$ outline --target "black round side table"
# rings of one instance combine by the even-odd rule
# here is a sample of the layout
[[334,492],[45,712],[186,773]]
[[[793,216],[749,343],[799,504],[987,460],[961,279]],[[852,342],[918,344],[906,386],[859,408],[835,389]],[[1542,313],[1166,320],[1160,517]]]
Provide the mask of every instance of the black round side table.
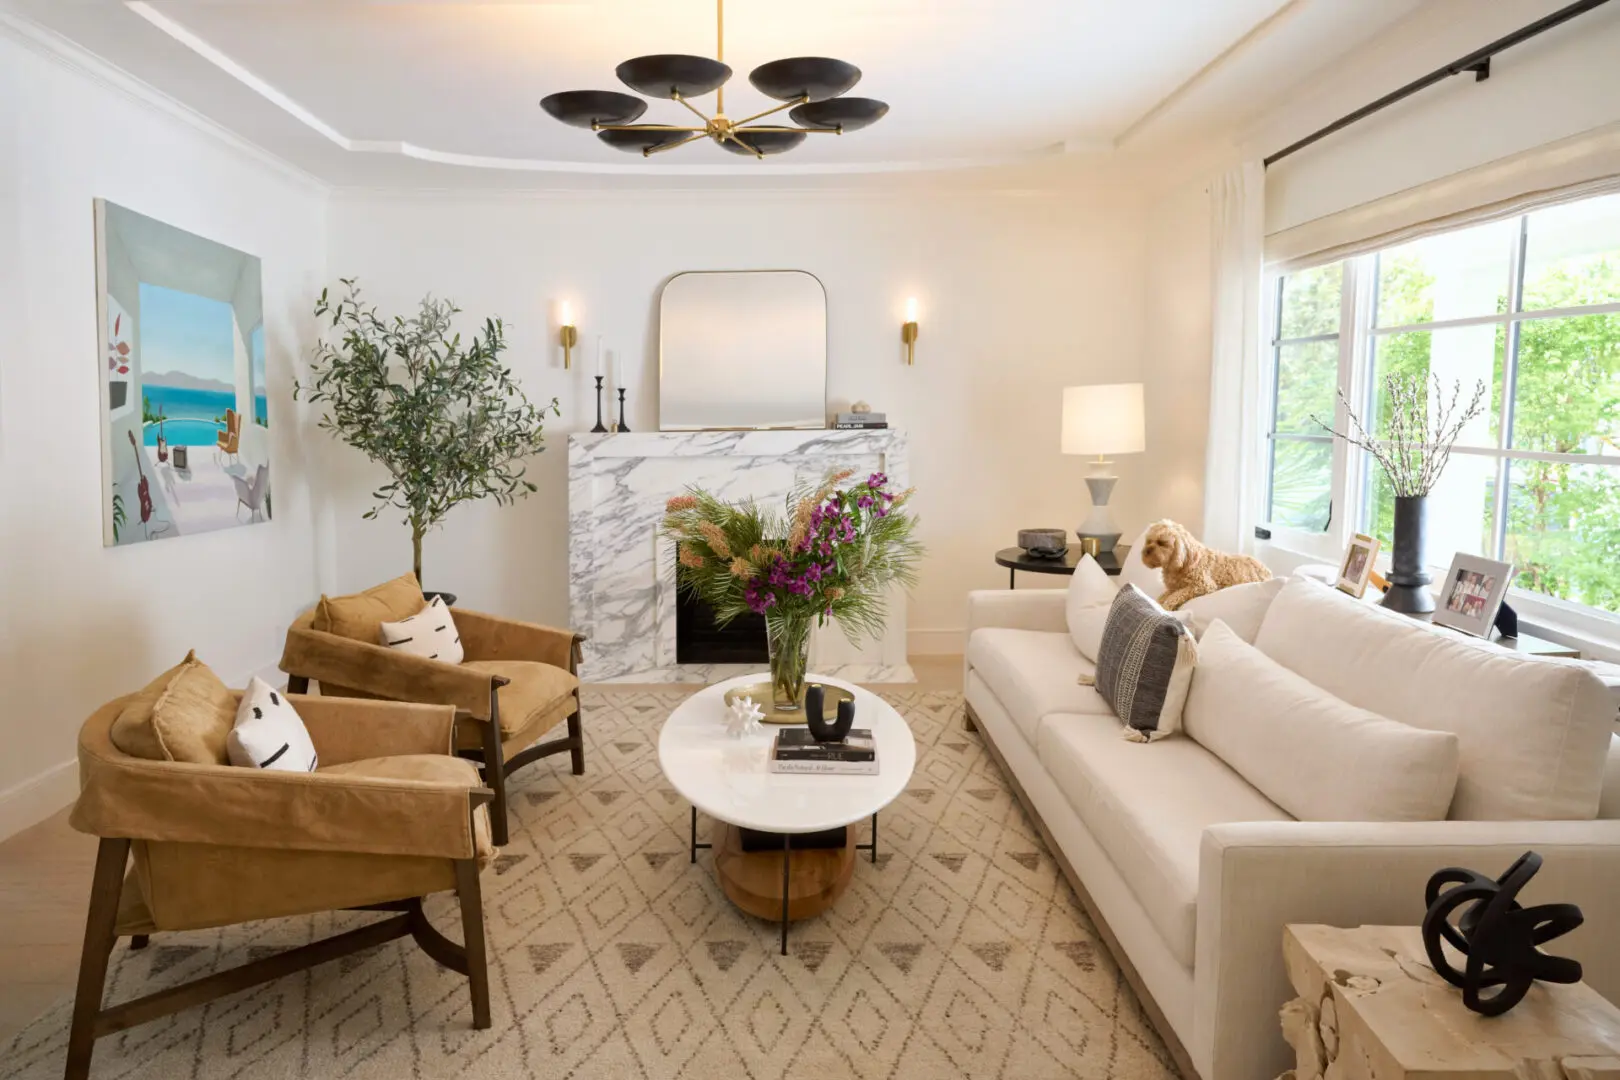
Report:
[[[1084,553],[1078,545],[1071,545],[1062,558],[1041,558],[1029,556],[1023,548],[1013,547],[1000,550],[995,555],[996,564],[1009,568],[1009,589],[1016,588],[1016,572],[1023,571],[1042,574],[1071,576]],[[1129,546],[1120,546],[1111,551],[1104,552],[1095,557],[1098,564],[1109,576],[1120,575],[1122,565],[1130,550]]]

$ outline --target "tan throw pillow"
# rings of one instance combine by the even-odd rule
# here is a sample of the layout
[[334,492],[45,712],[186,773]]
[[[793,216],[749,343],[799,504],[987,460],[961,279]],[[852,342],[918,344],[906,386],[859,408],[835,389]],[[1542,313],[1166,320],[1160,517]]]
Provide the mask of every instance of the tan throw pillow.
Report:
[[165,750],[152,721],[153,707],[184,668],[196,662],[195,652],[190,650],[182,662],[164,672],[139,691],[132,695],[114,721],[110,731],[110,738],[116,748],[130,756],[157,761],[172,760]]
[[311,625],[314,630],[375,644],[380,641],[381,623],[400,621],[420,612],[426,603],[414,573],[407,574],[362,592],[338,597],[322,596]]
[[169,760],[184,763],[225,765],[229,763],[227,740],[235,721],[237,702],[233,694],[205,664],[194,660],[184,665],[152,708],[152,724]]

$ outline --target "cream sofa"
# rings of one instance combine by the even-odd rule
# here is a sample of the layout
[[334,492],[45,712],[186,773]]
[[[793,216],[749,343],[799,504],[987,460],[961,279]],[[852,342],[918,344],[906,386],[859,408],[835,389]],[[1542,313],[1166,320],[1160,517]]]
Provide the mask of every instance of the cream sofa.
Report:
[[[1184,1073],[1208,1080],[1262,1080],[1291,1067],[1291,1053],[1279,1034],[1277,1010],[1291,996],[1279,951],[1285,923],[1416,924],[1422,917],[1424,883],[1436,869],[1457,864],[1497,874],[1527,848],[1541,852],[1546,864],[1523,898],[1527,902],[1572,901],[1582,906],[1587,923],[1553,947],[1584,962],[1589,984],[1620,1001],[1620,738],[1612,734],[1612,706],[1589,674],[1556,704],[1558,717],[1539,715],[1556,707],[1531,699],[1506,705],[1524,726],[1500,733],[1468,729],[1479,709],[1451,715],[1444,703],[1472,692],[1477,658],[1487,651],[1498,677],[1506,652],[1480,643],[1469,645],[1314,584],[1298,582],[1334,599],[1330,619],[1294,612],[1291,626],[1271,628],[1273,658],[1347,701],[1385,716],[1422,704],[1436,716],[1411,725],[1446,730],[1453,718],[1463,727],[1460,778],[1450,820],[1383,822],[1296,821],[1210,751],[1183,734],[1146,744],[1125,741],[1104,700],[1079,678],[1094,670],[1068,634],[1063,589],[972,592],[964,673],[968,723],[981,733],[1078,892]],[[1526,796],[1577,820],[1454,820],[1524,786]],[[1282,619],[1286,587],[1263,617]],[[1554,737],[1528,743],[1543,726]],[[1553,663],[1512,657],[1513,664]]]

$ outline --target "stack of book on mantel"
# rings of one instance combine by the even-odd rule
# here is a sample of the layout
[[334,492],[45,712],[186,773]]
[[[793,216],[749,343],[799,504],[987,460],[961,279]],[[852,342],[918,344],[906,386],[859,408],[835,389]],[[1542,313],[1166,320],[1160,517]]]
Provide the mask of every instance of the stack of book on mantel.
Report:
[[886,413],[878,412],[837,412],[835,416],[834,429],[839,430],[887,429]]
[[837,742],[817,743],[807,728],[793,727],[781,730],[773,741],[769,766],[773,773],[807,773],[871,775],[879,772],[875,741],[869,729],[851,729],[845,739]]

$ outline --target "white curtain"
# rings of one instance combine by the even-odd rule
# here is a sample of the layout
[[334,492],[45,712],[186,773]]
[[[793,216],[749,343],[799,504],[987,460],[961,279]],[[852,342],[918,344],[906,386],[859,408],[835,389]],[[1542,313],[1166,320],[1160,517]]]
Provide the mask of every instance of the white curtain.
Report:
[[1257,160],[1233,168],[1212,183],[1213,271],[1212,353],[1210,412],[1206,458],[1203,541],[1218,550],[1246,552],[1253,550],[1262,446],[1261,417],[1262,370],[1261,363],[1262,293],[1264,226],[1264,168]]

